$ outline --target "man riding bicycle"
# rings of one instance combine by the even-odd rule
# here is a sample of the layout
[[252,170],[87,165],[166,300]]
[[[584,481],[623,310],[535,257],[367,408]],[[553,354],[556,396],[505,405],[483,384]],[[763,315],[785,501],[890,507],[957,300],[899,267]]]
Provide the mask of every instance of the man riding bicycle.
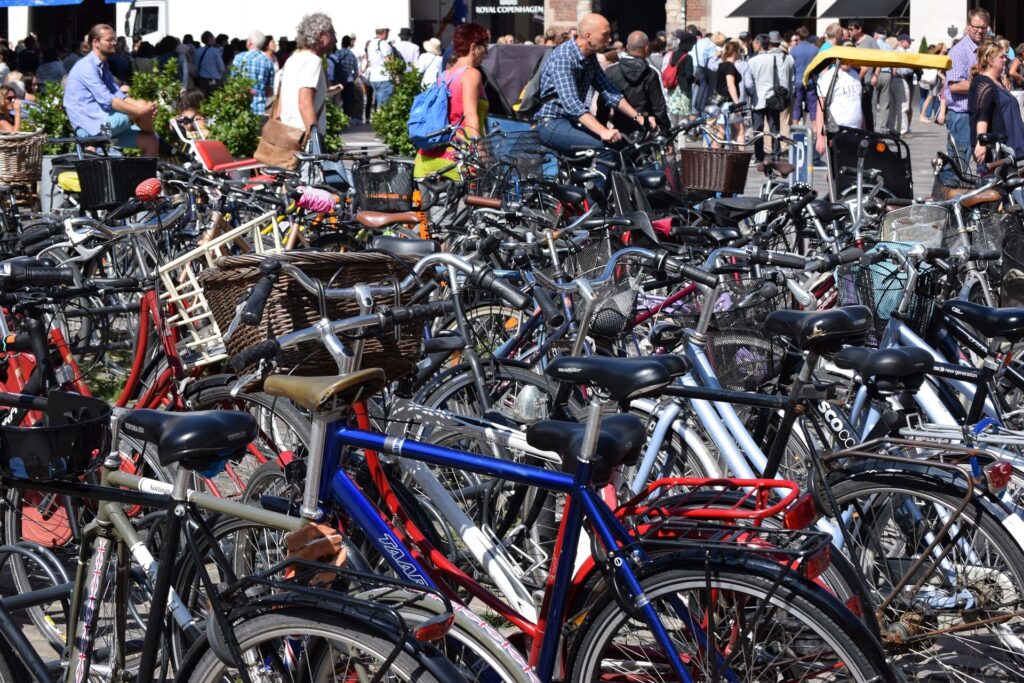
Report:
[[[616,146],[622,139],[620,131],[603,126],[583,103],[591,86],[598,92],[605,106],[616,109],[642,127],[644,119],[605,74],[598,63],[596,55],[608,46],[611,36],[611,28],[607,19],[600,14],[592,13],[585,16],[580,23],[578,36],[556,47],[542,69],[539,94],[542,105],[533,118],[541,141],[546,146],[564,154],[571,155],[583,148],[598,150],[598,158],[613,162],[614,155],[607,145]],[[598,183],[598,189],[603,191],[606,180]]]

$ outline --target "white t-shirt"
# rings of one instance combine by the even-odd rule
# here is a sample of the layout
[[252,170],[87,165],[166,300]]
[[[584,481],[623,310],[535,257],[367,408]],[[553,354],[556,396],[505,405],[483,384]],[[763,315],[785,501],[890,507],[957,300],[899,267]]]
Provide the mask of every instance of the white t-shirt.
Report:
[[425,88],[428,88],[436,83],[439,74],[442,57],[428,52],[423,52],[419,57],[414,67],[422,74],[422,83]]
[[[846,69],[840,69],[828,110],[832,118],[838,125],[856,128],[863,128],[863,115],[861,104],[862,85],[859,78],[852,76]],[[828,93],[835,71],[835,66],[831,66],[820,73],[816,78],[816,87],[820,98],[824,100]]]
[[281,97],[280,118],[284,124],[298,128],[305,128],[299,110],[299,92],[301,88],[314,88],[314,108],[320,111],[317,129],[323,134],[326,129],[326,115],[323,104],[327,94],[327,82],[321,58],[310,50],[299,50],[292,54],[287,60],[281,74],[280,97]]
[[366,49],[367,67],[367,79],[371,82],[390,81],[390,76],[384,66],[385,60],[393,53],[394,49],[392,45],[386,41],[378,38],[371,39]]

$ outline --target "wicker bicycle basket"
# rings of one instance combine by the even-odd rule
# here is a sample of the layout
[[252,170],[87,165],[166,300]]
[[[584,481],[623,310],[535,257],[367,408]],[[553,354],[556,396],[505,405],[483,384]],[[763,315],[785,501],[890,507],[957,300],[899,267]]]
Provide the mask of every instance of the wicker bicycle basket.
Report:
[[[715,311],[708,330],[705,351],[719,381],[723,388],[752,392],[780,375],[788,348],[784,340],[765,333],[761,328],[764,320],[771,311],[788,308],[789,302],[788,295],[783,292],[772,298],[759,297],[748,303],[742,303],[745,296],[761,287],[763,280],[729,279],[720,291],[714,305]],[[684,327],[695,328],[703,312],[703,297],[697,297],[672,314],[673,320]]]
[[727,194],[741,194],[745,187],[752,153],[725,149],[682,148],[678,150],[679,158],[679,186],[684,189]]
[[[413,264],[414,260],[401,262],[391,255],[376,253],[344,253],[284,252],[275,257],[299,266],[307,275],[321,280],[331,287],[348,287],[358,284],[394,284],[397,293],[397,284],[409,271],[404,264]],[[226,352],[230,356],[258,343],[313,325],[321,318],[317,300],[288,275],[282,273],[267,302],[261,323],[256,326],[240,326],[226,344]],[[265,255],[249,254],[238,256],[228,256],[218,259],[214,268],[204,271],[199,278],[217,324],[222,329],[227,329],[235,314],[236,306],[247,289],[260,279],[259,266]],[[365,341],[361,368],[381,367],[390,379],[401,377],[413,369],[418,356],[423,326],[413,325]],[[337,374],[337,365],[321,343],[313,341],[283,352],[278,357],[279,367],[292,374],[307,375]],[[333,300],[328,303],[327,316],[333,320],[360,315],[355,300]],[[398,301],[395,295],[376,297],[375,304],[391,306],[400,305],[410,297],[408,293]]]
[[0,134],[0,182],[7,183],[34,183],[40,180],[41,176],[43,144],[46,136],[41,132],[7,132]]

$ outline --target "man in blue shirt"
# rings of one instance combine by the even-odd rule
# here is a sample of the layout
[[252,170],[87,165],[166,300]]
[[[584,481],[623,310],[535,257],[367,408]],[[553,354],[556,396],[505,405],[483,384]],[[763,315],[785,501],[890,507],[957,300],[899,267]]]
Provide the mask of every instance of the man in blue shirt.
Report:
[[693,111],[699,116],[703,110],[715,87],[715,83],[710,81],[707,66],[708,59],[713,53],[715,46],[709,35],[701,35],[698,30],[697,34],[698,38],[693,50],[695,85],[695,90],[693,96]]
[[247,41],[247,51],[236,55],[232,64],[233,70],[253,80],[251,109],[253,113],[262,116],[266,113],[267,98],[273,94],[274,80],[274,67],[270,60],[261,50],[267,37],[261,31],[255,30],[249,34]]
[[[617,110],[640,125],[644,125],[643,118],[605,74],[598,63],[596,54],[607,48],[611,37],[611,26],[601,14],[592,13],[585,16],[580,24],[577,38],[566,41],[554,49],[542,68],[539,93],[542,104],[533,118],[543,145],[572,156],[581,146],[598,150],[598,157],[611,162],[615,157],[606,144],[615,145],[621,141],[621,134],[618,130],[607,128],[592,114],[586,100],[591,87],[598,93],[606,107]],[[603,189],[604,182],[599,182],[599,188]]]
[[799,26],[794,35],[798,42],[790,48],[790,55],[793,59],[794,65],[794,80],[793,89],[794,97],[791,115],[791,124],[799,124],[803,118],[803,113],[806,107],[809,121],[814,121],[816,114],[816,107],[817,101],[814,78],[810,79],[806,88],[803,83],[803,76],[807,67],[817,54],[818,48],[812,43],[808,41],[809,31],[805,26]]
[[221,48],[217,46],[212,32],[206,31],[200,36],[204,45],[195,52],[196,85],[208,95],[223,83],[225,68]]
[[115,31],[108,25],[99,24],[90,29],[87,40],[92,50],[74,65],[67,79],[63,103],[68,116],[77,136],[110,135],[118,146],[139,148],[143,156],[156,157],[158,152],[158,143],[153,127],[156,104],[128,97],[116,86],[107,61],[116,51]]

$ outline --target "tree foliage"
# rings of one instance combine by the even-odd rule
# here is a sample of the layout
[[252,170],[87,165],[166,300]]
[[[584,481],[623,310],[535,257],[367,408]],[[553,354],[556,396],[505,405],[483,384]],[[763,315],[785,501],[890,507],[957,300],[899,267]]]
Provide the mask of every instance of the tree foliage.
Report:
[[421,75],[415,68],[405,72],[405,62],[390,57],[385,63],[385,67],[392,78],[397,80],[392,97],[373,115],[372,126],[376,134],[394,153],[408,156],[415,154],[416,150],[408,135],[408,122],[413,100],[422,90]]
[[234,157],[252,157],[258,144],[262,126],[260,117],[251,111],[252,91],[255,84],[253,80],[238,73],[233,72],[224,83],[209,96],[202,106],[202,113],[206,119],[211,138],[222,141]]
[[[42,130],[48,138],[69,137],[74,137],[74,130],[68,118],[63,105],[64,87],[59,83],[47,82],[41,84],[41,88],[34,106],[25,110],[25,117],[21,126],[23,130]],[[63,145],[45,144],[43,153],[53,155],[74,151],[73,145],[67,144]]]
[[169,141],[177,139],[169,125],[176,112],[181,90],[179,63],[176,58],[171,58],[161,67],[157,67],[151,72],[135,72],[131,82],[130,96],[133,98],[157,104],[157,110],[154,119],[154,131],[162,138]]

